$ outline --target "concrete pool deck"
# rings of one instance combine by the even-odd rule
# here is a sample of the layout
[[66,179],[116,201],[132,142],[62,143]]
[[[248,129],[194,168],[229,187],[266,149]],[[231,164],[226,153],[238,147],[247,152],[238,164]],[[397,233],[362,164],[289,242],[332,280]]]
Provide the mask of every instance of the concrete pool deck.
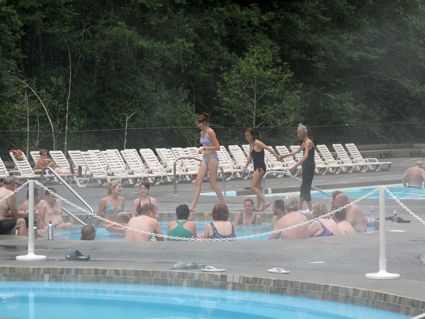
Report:
[[[43,239],[36,240],[36,253],[47,256],[48,261],[28,262],[14,260],[17,255],[25,255],[27,239],[14,236],[0,236],[0,280],[83,281],[108,282],[129,282],[147,284],[185,285],[193,287],[207,287],[275,293],[350,303],[412,315],[425,312],[425,240],[424,236],[425,226],[404,211],[392,200],[386,200],[387,217],[396,206],[399,216],[411,220],[410,224],[388,224],[387,239],[387,272],[401,274],[401,280],[371,280],[365,278],[365,274],[379,272],[379,233],[294,240],[221,242],[95,242],[58,240],[50,241]],[[392,159],[393,165],[389,171],[332,175],[316,175],[313,184],[320,188],[334,189],[336,185],[351,185],[359,183],[364,186],[399,183],[401,176],[407,168],[413,166],[418,158]],[[179,197],[173,197],[173,185],[151,186],[151,195],[157,199],[161,213],[173,212],[178,203],[191,203],[194,184],[179,184]],[[202,273],[198,270],[169,271],[169,267],[180,260],[186,262],[193,260],[200,263],[226,269],[225,273],[218,275]],[[90,186],[85,189],[75,188],[96,211],[100,198],[105,196],[104,188]],[[298,187],[299,183],[288,178],[274,178],[267,181],[267,188],[277,189]],[[66,261],[64,254],[77,249],[92,256],[89,262]],[[421,217],[425,217],[424,200],[402,200],[405,204]],[[128,209],[139,193],[137,188],[126,186],[122,192]],[[201,196],[198,211],[210,212],[217,198]],[[232,212],[241,210],[244,196],[226,198]],[[227,189],[243,192],[248,180],[226,182]],[[367,213],[372,205],[377,209],[377,200],[364,200],[359,205]],[[269,274],[266,269],[280,267],[292,272],[286,275]],[[67,194],[62,185],[54,185],[56,189],[66,198],[80,205]],[[17,197],[19,204],[25,195],[22,191]],[[207,182],[203,187],[204,191],[211,191]],[[325,199],[312,199],[314,203]],[[270,209],[264,213],[272,215]]]

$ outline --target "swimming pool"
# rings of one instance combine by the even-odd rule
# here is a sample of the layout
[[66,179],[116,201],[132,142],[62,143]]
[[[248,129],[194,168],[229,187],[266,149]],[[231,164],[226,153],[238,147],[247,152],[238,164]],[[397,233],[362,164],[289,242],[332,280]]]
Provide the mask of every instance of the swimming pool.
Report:
[[[257,225],[238,227],[234,227],[238,238],[239,237],[246,236],[256,234],[263,233],[271,231],[271,223],[263,223],[261,225]],[[100,226],[101,227],[96,227],[96,236],[95,240],[104,241],[124,241],[124,233],[112,233],[108,232],[105,228]],[[70,231],[60,230],[55,230],[55,237],[63,237],[67,236],[72,240],[80,240],[81,236],[81,225],[74,225]],[[198,234],[202,233],[205,229],[206,225],[211,222],[205,221],[196,221],[197,228]],[[160,224],[163,234],[167,234],[168,221],[161,221]],[[242,240],[265,240],[270,236],[265,236],[253,238],[245,239]]]
[[354,318],[395,319],[410,318],[406,316],[374,309],[339,303],[269,294],[242,292],[238,291],[177,287],[115,284],[85,283],[29,282],[6,282],[0,282],[0,315],[5,318],[64,319],[103,318],[101,319],[120,318],[171,318],[175,319],[192,318],[202,319],[229,318],[288,318],[333,319]]

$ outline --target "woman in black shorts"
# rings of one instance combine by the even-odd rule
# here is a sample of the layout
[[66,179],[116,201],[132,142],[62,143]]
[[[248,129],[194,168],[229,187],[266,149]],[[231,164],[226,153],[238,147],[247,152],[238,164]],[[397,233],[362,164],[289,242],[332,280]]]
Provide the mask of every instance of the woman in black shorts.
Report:
[[300,123],[297,130],[297,135],[299,139],[303,141],[303,142],[299,149],[295,151],[285,155],[281,155],[276,158],[279,160],[281,160],[286,157],[291,156],[304,150],[304,156],[297,164],[290,169],[293,174],[297,168],[302,164],[302,183],[300,189],[300,200],[298,210],[302,210],[304,199],[307,203],[309,212],[312,213],[311,194],[311,187],[314,175],[315,169],[314,155],[315,149],[314,143],[307,136],[308,132],[306,127]]
[[[264,159],[264,148],[270,152],[277,157],[277,155],[272,148],[269,147],[260,141],[255,139],[255,133],[252,128],[248,128],[245,132],[245,137],[247,141],[250,145],[250,153],[245,166],[244,165],[244,169],[246,169],[252,159],[254,163],[254,173],[251,181],[250,188],[257,196],[257,203],[254,211],[262,211],[271,205],[271,204],[266,201],[262,194],[261,189],[263,177],[266,172],[266,167]],[[264,205],[261,207],[261,203]]]

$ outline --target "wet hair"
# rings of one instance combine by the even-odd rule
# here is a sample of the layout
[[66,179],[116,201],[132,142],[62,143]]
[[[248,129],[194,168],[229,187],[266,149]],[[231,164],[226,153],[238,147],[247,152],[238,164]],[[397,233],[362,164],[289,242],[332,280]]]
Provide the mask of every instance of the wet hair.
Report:
[[124,223],[128,223],[131,217],[129,213],[125,212],[120,212],[118,215],[118,217],[122,219]]
[[298,129],[296,130],[298,130],[302,133],[306,133],[304,134],[308,135],[308,131],[306,127],[306,126],[301,123],[298,124]]
[[112,190],[119,184],[120,184],[122,183],[118,180],[115,180],[111,182],[108,182],[105,188],[108,195],[111,195],[112,194]]
[[14,176],[9,176],[4,179],[4,184],[5,186],[9,186],[15,183],[19,183],[19,179]]
[[251,202],[252,205],[254,205],[254,203],[252,199],[248,198],[249,199],[245,199],[244,204],[247,202]]
[[140,186],[144,186],[149,190],[150,189],[150,185],[149,182],[145,181],[146,182],[142,182],[140,185]]
[[82,228],[81,233],[81,240],[94,240],[96,236],[96,231],[93,225],[86,225]]
[[47,153],[47,150],[45,149],[41,149],[39,152],[40,157],[43,153]]
[[297,211],[298,211],[298,207],[299,201],[296,195],[290,194],[285,197],[284,202],[286,212]]
[[212,217],[214,221],[227,221],[229,217],[229,212],[228,207],[224,204],[216,204],[213,209],[212,212]]
[[150,203],[147,203],[145,204],[141,207],[139,215],[147,215],[149,211],[155,212],[156,206]]
[[246,132],[250,133],[251,137],[252,135],[254,140],[255,140],[255,132],[253,128],[248,128],[245,130],[245,134]]
[[[328,213],[328,210],[325,204],[321,202],[314,204],[313,208],[312,209],[313,218],[317,218],[322,216]],[[330,218],[329,216],[328,218]]]
[[334,214],[335,218],[339,221],[342,221],[346,219],[346,211],[347,210],[343,209],[342,210],[337,212]]
[[335,201],[335,200],[338,195],[344,193],[341,191],[337,190],[333,192],[332,195],[332,200]]
[[196,118],[196,122],[200,123],[205,122],[208,124],[209,122],[209,115],[207,113],[203,113],[197,117]]
[[[34,188],[34,196],[39,196],[40,193],[38,188]],[[29,199],[29,189],[27,190],[26,199]]]
[[[52,192],[57,194],[57,190],[55,188],[51,187],[49,188]],[[50,190],[45,190],[45,196],[52,194],[48,191]]]
[[283,200],[277,200],[276,199],[275,204],[276,209],[279,209],[283,212],[285,212],[285,205]]
[[190,212],[188,205],[184,204],[177,206],[176,211],[177,219],[187,220],[189,216]]

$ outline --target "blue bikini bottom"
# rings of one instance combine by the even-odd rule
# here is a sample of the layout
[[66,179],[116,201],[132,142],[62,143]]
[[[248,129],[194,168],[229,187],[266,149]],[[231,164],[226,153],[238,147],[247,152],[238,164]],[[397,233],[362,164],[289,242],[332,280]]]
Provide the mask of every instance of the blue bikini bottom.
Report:
[[208,158],[203,158],[203,159],[208,166],[209,161],[212,159],[217,159],[218,162],[219,160],[218,155],[215,155],[215,156]]

